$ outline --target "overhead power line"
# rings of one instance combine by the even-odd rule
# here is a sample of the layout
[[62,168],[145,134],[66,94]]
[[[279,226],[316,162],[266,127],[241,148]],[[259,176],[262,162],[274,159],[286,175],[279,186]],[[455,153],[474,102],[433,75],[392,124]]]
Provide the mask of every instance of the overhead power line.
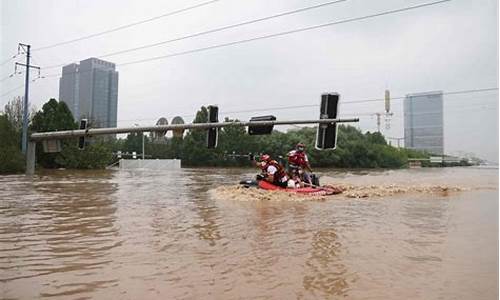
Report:
[[24,87],[24,83],[23,85],[21,85],[4,93],[0,95],[0,97],[3,97],[9,95],[11,93]]
[[330,22],[322,24],[311,26],[290,30],[262,36],[246,39],[225,43],[189,50],[176,53],[132,61],[119,64],[121,66],[129,65],[157,60],[199,52],[240,44],[246,43],[263,39],[267,39],[291,34],[301,32],[322,28],[342,24],[388,15],[425,7],[431,6],[451,1],[453,0],[441,0],[432,2],[391,10],[369,15]]
[[[301,32],[317,29],[325,27],[348,23],[397,13],[430,6],[452,1],[453,0],[441,0],[432,2],[386,11],[374,14],[351,18],[338,21],[334,21],[322,24],[300,28],[292,30],[246,39],[199,48],[153,57],[132,61],[116,64],[118,66],[124,66],[136,64],[178,56],[220,48],[240,44],[246,43],[263,39],[267,39],[291,34]],[[53,74],[45,75],[45,77],[54,77],[62,75],[60,74]],[[77,72],[71,72],[67,74],[76,73]]]
[[0,62],[0,66],[2,66],[6,64],[15,59],[18,55],[17,53],[16,55],[14,55],[2,62]]
[[44,50],[76,42],[96,37],[118,31],[135,26],[167,17],[204,6],[220,1],[221,0],[210,0],[194,5],[180,9],[176,10],[157,16],[143,20],[131,23],[113,28],[92,34],[73,39],[37,48],[35,48],[31,51],[37,51]]
[[[284,106],[278,107],[274,107],[258,109],[254,109],[231,111],[221,111],[221,113],[241,113],[261,111],[268,111],[285,110],[294,109],[315,107],[319,107],[319,104],[309,104],[307,105]],[[499,87],[491,87],[493,88],[474,89],[457,91],[447,92],[443,92],[442,95],[453,95],[462,94],[477,93],[491,91],[498,91]],[[346,105],[362,103],[373,102],[382,102],[386,100],[383,98],[375,98],[371,99],[366,99],[349,101],[347,100],[339,104]],[[394,100],[402,100],[406,98],[406,96],[401,96],[399,97],[390,97],[391,101]]]
[[[342,2],[349,1],[347,0],[337,0],[333,1],[330,1],[314,5],[288,11],[259,18],[238,23],[224,26],[207,30],[186,35],[166,40],[137,47],[122,50],[113,52],[98,56],[95,57],[99,58],[103,58],[117,55],[163,45],[174,42],[205,35],[239,27],[260,22],[270,20],[276,18],[294,14],[335,4]],[[67,64],[66,62],[61,64],[53,65],[44,67],[44,69],[50,69],[54,68],[61,67]]]
[[[475,89],[458,91],[450,92],[443,92],[442,95],[448,95],[463,94],[474,93],[491,91],[495,91],[499,89],[498,87],[491,87],[493,88]],[[351,101],[347,103],[355,104],[359,103],[376,102],[385,101],[385,99],[383,98],[379,98],[375,99],[367,99],[365,100]],[[391,97],[391,100],[401,100],[406,98],[406,96],[401,96],[397,97]]]
[[13,76],[17,74],[15,73],[11,73],[11,74],[0,79],[0,82],[2,82],[10,78],[15,77]]
[[[307,108],[316,108],[320,106],[317,104],[311,104],[309,105],[303,105],[287,106],[273,107],[252,109],[220,111],[220,114],[228,115],[229,114],[236,114],[245,113],[260,112],[264,111],[267,112],[285,110]],[[445,92],[441,95],[451,95],[464,94],[477,93],[491,91],[498,91],[499,87],[495,87],[491,88],[473,89],[455,91]],[[353,104],[378,101],[378,102],[385,101],[385,99],[371,98],[373,99],[367,99],[357,100],[342,102],[339,104],[344,105]],[[371,117],[374,113],[370,112],[352,113],[342,114],[342,111],[340,115],[347,116],[362,116]],[[156,121],[159,117],[152,119],[153,118],[145,119],[127,119],[117,120],[117,122],[147,121]],[[484,103],[478,104],[474,103],[465,104],[467,107],[472,106],[479,106],[488,105],[491,103]],[[180,117],[195,117],[197,114],[184,114]],[[391,100],[403,99],[406,97],[391,97]]]

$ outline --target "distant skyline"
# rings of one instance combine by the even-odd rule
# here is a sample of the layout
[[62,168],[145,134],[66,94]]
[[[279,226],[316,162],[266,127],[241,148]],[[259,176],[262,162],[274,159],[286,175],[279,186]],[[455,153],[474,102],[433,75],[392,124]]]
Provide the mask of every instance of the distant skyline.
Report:
[[[360,115],[361,121],[357,126],[364,131],[376,131],[376,117],[372,114],[384,111],[384,102],[347,103],[365,99],[384,99],[384,89],[389,89],[393,98],[402,97],[411,93],[443,90],[445,149],[447,153],[471,152],[498,163],[498,91],[447,95],[453,91],[498,87],[498,2],[493,0],[455,0],[410,11],[211,50],[131,65],[120,65],[121,63],[190,50],[335,21],[363,16],[429,2],[420,0],[398,0],[376,1],[349,0],[308,11],[198,37],[104,58],[115,62],[120,73],[118,126],[153,125],[161,116],[171,121],[175,115],[194,115],[201,105],[218,104],[221,112],[220,120],[226,117],[245,119],[262,114],[275,114],[279,119],[318,118],[318,108],[310,106],[319,104],[321,92],[338,92],[341,96],[340,116]],[[16,53],[18,42],[31,44],[34,49],[154,17],[204,1],[148,1],[146,6],[142,1],[52,0],[33,2],[3,0],[0,4],[1,21],[0,64]],[[328,1],[282,0],[273,1],[255,0],[228,1],[220,0],[198,8],[93,38],[33,52],[33,63],[42,67],[77,62],[83,59],[141,46],[320,3]],[[30,99],[38,109],[50,98],[58,98],[58,76],[35,80],[30,86]],[[382,133],[389,137],[403,137],[403,100],[395,98],[392,103],[393,116],[388,130],[382,123]],[[23,74],[2,80],[12,73],[14,60],[0,66],[0,96],[23,84]],[[284,106],[309,106],[294,109],[224,114],[224,112],[279,107]],[[24,94],[22,88],[0,98],[0,108],[15,96]],[[42,70],[42,74],[60,73],[60,68]]]

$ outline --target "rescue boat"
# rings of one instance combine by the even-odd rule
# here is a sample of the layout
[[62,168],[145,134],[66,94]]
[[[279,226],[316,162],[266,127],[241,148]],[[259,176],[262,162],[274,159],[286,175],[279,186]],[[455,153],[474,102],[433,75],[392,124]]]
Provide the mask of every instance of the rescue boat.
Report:
[[277,186],[264,180],[258,180],[258,187],[265,190],[281,191],[286,192],[300,194],[315,196],[322,196],[333,195],[337,194],[342,193],[342,189],[328,186],[319,187],[321,186],[294,188],[285,188]]
[[340,188],[329,186],[315,186],[296,188],[285,188],[275,185],[264,180],[257,180],[259,181],[251,180],[243,180],[239,183],[248,188],[251,187],[257,187],[266,190],[293,193],[304,195],[317,196],[325,196],[338,194],[342,193],[342,189]]

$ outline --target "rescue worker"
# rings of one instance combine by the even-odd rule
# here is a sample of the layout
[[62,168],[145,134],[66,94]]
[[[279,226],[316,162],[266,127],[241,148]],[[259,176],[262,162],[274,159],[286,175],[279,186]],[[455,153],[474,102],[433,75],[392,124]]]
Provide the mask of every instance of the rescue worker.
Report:
[[275,160],[273,160],[268,154],[264,154],[260,156],[260,161],[256,162],[251,156],[251,158],[255,165],[261,169],[262,173],[258,175],[258,179],[264,180],[275,185],[286,188],[288,184],[289,179],[284,167]]
[[306,171],[306,170],[311,173],[313,172],[310,166],[308,158],[305,152],[305,145],[302,143],[298,143],[294,149],[288,153],[289,173],[293,180],[301,180],[311,185],[313,184],[311,177]]

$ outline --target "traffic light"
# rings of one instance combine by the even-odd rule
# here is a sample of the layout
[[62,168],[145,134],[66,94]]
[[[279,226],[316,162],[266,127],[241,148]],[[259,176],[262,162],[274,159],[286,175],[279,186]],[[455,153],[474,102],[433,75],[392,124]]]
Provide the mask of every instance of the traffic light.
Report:
[[[85,138],[84,136],[80,136],[78,139],[78,149],[83,150],[85,145]],[[87,119],[83,119],[80,121],[80,125],[79,129],[84,130],[88,129],[87,128]]]
[[[214,127],[215,128],[209,128],[207,132],[207,146],[210,150],[217,147],[218,139],[218,128]],[[218,108],[219,107],[210,105],[210,106],[206,107],[208,108],[208,122],[211,123],[217,123],[218,121]]]
[[[332,150],[336,148],[337,134],[337,126],[336,122],[331,124],[319,124],[317,130],[316,143],[315,147],[319,150],[332,149]],[[321,94],[320,119],[336,119],[338,114],[338,106],[340,95],[336,93],[329,94]]]
[[[274,125],[270,125],[266,126],[248,126],[248,134],[251,135],[262,135],[269,134],[272,132]],[[249,122],[268,121],[275,121],[277,117],[270,115],[266,116],[252,117]]]

